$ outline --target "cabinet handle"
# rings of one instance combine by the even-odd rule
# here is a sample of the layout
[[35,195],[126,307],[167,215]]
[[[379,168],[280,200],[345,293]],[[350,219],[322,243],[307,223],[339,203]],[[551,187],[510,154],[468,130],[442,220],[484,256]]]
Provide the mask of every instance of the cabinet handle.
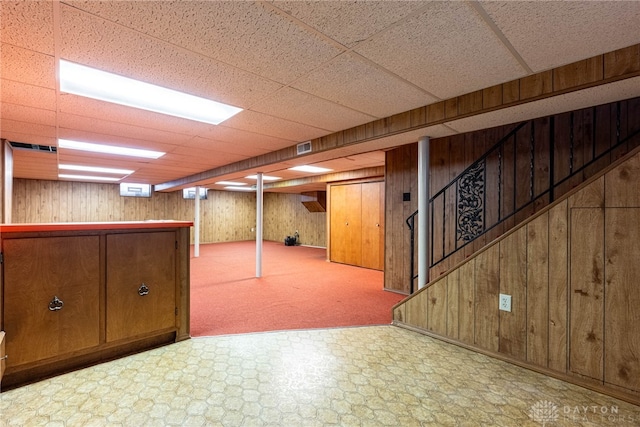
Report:
[[376,223],[376,227],[379,227],[380,226],[379,223]]
[[6,356],[0,357],[0,360],[3,360],[8,359],[8,355],[4,355]]
[[145,296],[145,295],[149,294],[149,290],[148,286],[144,283],[142,283],[138,290],[138,294],[141,296]]
[[57,311],[62,309],[64,304],[57,296],[54,296],[54,297],[50,302],[48,306],[49,310],[52,311]]

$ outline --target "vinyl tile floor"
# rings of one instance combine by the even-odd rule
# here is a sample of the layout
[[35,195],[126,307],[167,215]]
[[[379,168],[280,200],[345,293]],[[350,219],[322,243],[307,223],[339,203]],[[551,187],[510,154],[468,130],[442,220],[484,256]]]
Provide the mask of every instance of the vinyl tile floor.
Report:
[[640,426],[640,407],[636,406],[398,327],[386,326],[291,331],[195,338],[0,393],[0,426],[347,426],[607,426]]

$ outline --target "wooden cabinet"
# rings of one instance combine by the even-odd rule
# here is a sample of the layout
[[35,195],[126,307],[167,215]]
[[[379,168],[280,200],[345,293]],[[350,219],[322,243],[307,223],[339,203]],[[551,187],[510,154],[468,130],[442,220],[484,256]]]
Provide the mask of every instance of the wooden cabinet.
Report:
[[0,288],[0,331],[5,331],[6,351],[6,370],[2,379],[2,390],[47,376],[160,345],[189,338],[189,222],[163,222],[158,223],[116,223],[93,225],[84,224],[30,225],[0,225],[2,252],[2,280]]
[[331,261],[380,270],[384,269],[384,182],[368,182],[339,185],[332,185],[330,192],[330,257]]
[[175,328],[175,306],[175,235],[171,232],[155,232],[151,233],[117,234],[107,236],[107,263],[106,306],[107,318],[106,341],[110,342],[133,337],[156,331]]
[[99,342],[99,293],[100,287],[99,240],[97,236],[10,239],[4,242],[4,283],[12,285],[4,288],[4,319],[6,338],[6,352],[11,355],[7,360],[8,368],[97,346]]

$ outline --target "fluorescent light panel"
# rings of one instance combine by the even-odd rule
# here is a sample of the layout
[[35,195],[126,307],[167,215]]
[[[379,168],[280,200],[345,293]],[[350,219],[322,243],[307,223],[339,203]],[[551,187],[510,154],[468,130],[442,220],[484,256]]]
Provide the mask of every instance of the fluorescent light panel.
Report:
[[156,159],[164,155],[164,152],[116,146],[75,141],[63,139],[58,139],[58,146],[62,148],[93,152],[118,155]]
[[298,166],[290,168],[288,169],[290,170],[302,172],[315,173],[320,173],[332,171],[332,169],[324,168],[315,166],[307,165],[300,165],[302,166]]
[[235,191],[255,191],[255,188],[251,187],[232,186],[225,186],[224,189]]
[[134,172],[133,170],[98,167],[90,166],[76,165],[60,164],[57,168],[64,170],[69,170],[86,172],[107,173],[126,175],[128,175]]
[[239,113],[243,109],[214,101],[121,76],[74,63],[64,60],[60,60],[60,90],[64,92],[150,111],[202,122],[216,125]]
[[229,181],[221,181],[214,183],[218,185],[237,186],[243,186],[247,185],[246,183]]
[[[262,177],[263,181],[273,181],[282,179],[281,177],[277,177],[264,175]],[[251,176],[247,176],[244,178],[257,180],[257,175],[249,175]]]
[[63,174],[59,174],[58,177],[64,179],[78,180],[85,181],[89,180],[96,181],[118,181],[122,179],[123,178],[111,177],[92,176],[84,175]]

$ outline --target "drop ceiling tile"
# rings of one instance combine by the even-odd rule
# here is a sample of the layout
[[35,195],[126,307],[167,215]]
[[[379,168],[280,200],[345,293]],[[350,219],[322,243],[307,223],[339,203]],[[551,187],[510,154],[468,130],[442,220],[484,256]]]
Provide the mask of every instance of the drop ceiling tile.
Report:
[[0,1],[0,14],[2,18],[0,21],[0,40],[4,43],[43,53],[50,55],[54,54],[53,18],[52,14],[53,2],[49,1],[20,1],[16,2]]
[[2,131],[2,135],[13,133],[53,138],[56,138],[56,127],[44,124],[38,124],[13,120],[2,117],[0,124],[0,128]]
[[[277,90],[282,86],[264,78],[258,77],[255,73],[243,71],[171,43],[165,42],[66,6],[62,6],[62,25],[67,29],[63,32],[61,46],[61,57],[68,60],[118,74],[243,108]],[[179,27],[177,31],[194,31],[188,22],[185,27]],[[132,2],[125,2],[116,10],[126,9]],[[150,2],[151,5],[159,5],[163,2]]]
[[311,95],[289,87],[285,87],[270,97],[252,106],[251,110],[280,117],[291,121],[329,130],[335,132],[372,121],[375,117],[353,110],[343,106]]
[[26,124],[32,123],[36,125],[42,125],[54,127],[56,126],[56,115],[54,111],[30,107],[3,102],[0,109],[0,116],[4,119],[13,120],[18,122],[22,122]]
[[310,26],[346,47],[351,47],[391,25],[396,23],[425,5],[429,1],[369,1],[351,2],[329,1],[280,1],[276,0],[271,3],[283,11]]
[[56,96],[55,89],[32,85],[10,80],[2,79],[0,82],[0,90],[2,97],[2,102],[55,111],[56,109]]
[[400,25],[356,47],[355,51],[442,99],[446,99],[524,76],[525,71],[511,54],[474,10],[465,2],[431,2],[423,12],[407,20]]
[[215,140],[199,137],[195,137],[183,145],[174,149],[173,152],[177,153],[189,150],[193,153],[199,153],[201,149],[207,155],[211,155],[216,153],[220,153],[237,155],[239,160],[244,158],[257,156],[269,152],[269,150],[252,147],[249,147],[244,144]]
[[382,118],[435,102],[437,99],[430,96],[413,86],[366,62],[351,54],[344,54],[333,61],[295,82],[292,86],[297,89],[378,118]]
[[51,56],[34,51],[6,44],[2,44],[0,55],[2,66],[2,79],[10,80],[48,88],[55,89],[55,64],[53,56]]
[[127,2],[114,9],[111,1],[99,2],[72,2],[73,6],[118,23],[122,33],[131,33],[122,30],[129,27],[138,31],[137,39],[147,39],[141,33],[163,40],[225,63],[281,83],[287,83],[308,72],[339,53],[338,49],[311,32],[294,24],[291,20],[256,2]]
[[174,156],[180,156],[184,162],[193,162],[197,164],[204,164],[211,165],[207,169],[223,166],[232,163],[243,160],[251,156],[214,149],[195,149],[191,147],[178,147],[172,151],[170,159],[177,158]]
[[57,164],[57,159],[56,154],[39,152],[35,151],[14,149],[13,152],[14,168],[13,172],[14,178],[40,179],[45,180],[57,180],[58,171]]
[[525,61],[535,72],[552,68],[632,45],[640,42],[640,32],[638,28],[640,21],[640,1],[598,1],[542,2],[480,1],[481,5]]
[[98,142],[108,143],[112,141],[121,141],[126,144],[125,140],[133,142],[144,148],[150,148],[162,151],[170,150],[173,146],[181,144],[193,137],[186,135],[178,134],[152,128],[145,128],[121,123],[102,120],[91,117],[86,117],[64,113],[60,113],[58,119],[60,133],[60,137],[69,139],[82,137],[84,135],[91,135],[91,141]]
[[239,113],[226,121],[225,124],[231,127],[251,132],[272,136],[277,138],[288,139],[294,143],[304,141],[326,135],[331,131],[285,120],[274,116],[253,111],[246,110]]
[[225,123],[206,130],[198,135],[204,138],[236,144],[248,150],[253,150],[272,151],[294,145],[296,143],[290,140],[252,132],[230,127]]

